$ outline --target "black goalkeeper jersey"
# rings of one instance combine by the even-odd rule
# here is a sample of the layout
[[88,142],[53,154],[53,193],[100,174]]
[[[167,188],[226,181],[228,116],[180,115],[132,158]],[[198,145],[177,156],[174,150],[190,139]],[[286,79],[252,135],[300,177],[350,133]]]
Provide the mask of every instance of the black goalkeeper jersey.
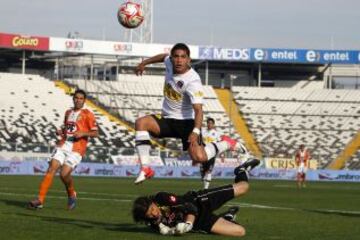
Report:
[[211,232],[211,229],[220,216],[214,214],[213,211],[217,210],[226,202],[234,198],[234,190],[232,185],[228,185],[210,189],[199,190],[198,192],[190,191],[183,195],[178,195],[166,192],[160,192],[151,197],[153,202],[161,209],[161,217],[157,219],[148,220],[147,224],[158,231],[160,222],[161,223],[169,227],[174,227],[178,224],[176,223],[185,222],[186,215],[191,214],[195,216],[195,221],[193,225],[193,230],[198,231]]
[[156,194],[156,195],[152,197],[153,202],[160,208],[161,212],[161,217],[158,219],[151,220],[147,223],[153,227],[153,228],[158,229],[158,224],[162,223],[167,226],[171,227],[175,227],[177,223],[184,222],[185,218],[188,214],[192,214],[196,216],[198,212],[198,207],[196,201],[196,192],[190,191],[183,195],[176,195],[171,193],[165,192],[160,192]]

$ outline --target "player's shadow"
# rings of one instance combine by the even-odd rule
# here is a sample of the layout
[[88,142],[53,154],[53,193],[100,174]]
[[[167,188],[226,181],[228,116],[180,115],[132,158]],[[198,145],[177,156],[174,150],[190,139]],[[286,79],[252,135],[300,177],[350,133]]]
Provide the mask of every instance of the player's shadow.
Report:
[[141,226],[135,224],[127,223],[121,223],[117,224],[105,222],[96,221],[80,219],[65,218],[59,217],[47,216],[43,216],[28,214],[19,213],[18,215],[26,217],[35,217],[40,219],[44,221],[53,222],[59,224],[64,224],[73,225],[84,228],[88,229],[95,228],[100,228],[111,231],[132,232],[136,233],[141,232],[143,232],[152,233],[151,229]]
[[0,201],[6,204],[6,205],[13,206],[21,208],[26,208],[27,206],[27,202],[15,200],[4,199],[0,199]]
[[328,215],[335,215],[347,217],[360,218],[360,212],[350,212],[333,210],[329,211],[330,210],[311,209],[303,209],[304,211],[316,213]]

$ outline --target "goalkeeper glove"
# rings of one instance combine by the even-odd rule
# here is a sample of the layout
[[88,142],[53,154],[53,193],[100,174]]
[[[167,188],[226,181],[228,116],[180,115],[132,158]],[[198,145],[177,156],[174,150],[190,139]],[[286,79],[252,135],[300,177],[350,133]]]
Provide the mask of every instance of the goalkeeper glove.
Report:
[[174,226],[173,228],[171,228],[167,226],[162,223],[160,223],[159,226],[160,234],[165,235],[173,235],[175,234],[175,230]]
[[193,226],[194,225],[190,222],[181,222],[176,225],[175,232],[176,234],[181,235],[188,232],[192,230]]

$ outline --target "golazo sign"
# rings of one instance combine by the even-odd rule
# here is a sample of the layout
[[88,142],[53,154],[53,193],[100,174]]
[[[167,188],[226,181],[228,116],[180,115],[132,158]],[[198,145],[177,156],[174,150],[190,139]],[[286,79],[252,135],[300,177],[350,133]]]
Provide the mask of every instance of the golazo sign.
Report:
[[0,47],[9,48],[26,49],[33,50],[37,50],[48,51],[49,49],[49,38],[45,37],[39,37],[35,36],[23,35],[10,34],[0,33]]

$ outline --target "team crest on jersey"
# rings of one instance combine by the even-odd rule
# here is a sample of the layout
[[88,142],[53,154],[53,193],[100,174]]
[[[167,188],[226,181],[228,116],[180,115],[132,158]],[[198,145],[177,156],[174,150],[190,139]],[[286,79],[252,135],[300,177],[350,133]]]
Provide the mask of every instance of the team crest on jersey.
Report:
[[71,134],[77,131],[76,123],[74,122],[69,121],[68,123],[67,121],[66,128],[67,133],[70,133]]
[[180,80],[181,81],[177,81],[176,86],[180,89],[183,87],[184,83],[184,82]]
[[172,195],[172,196],[169,197],[170,201],[174,203],[176,202],[176,197]]

